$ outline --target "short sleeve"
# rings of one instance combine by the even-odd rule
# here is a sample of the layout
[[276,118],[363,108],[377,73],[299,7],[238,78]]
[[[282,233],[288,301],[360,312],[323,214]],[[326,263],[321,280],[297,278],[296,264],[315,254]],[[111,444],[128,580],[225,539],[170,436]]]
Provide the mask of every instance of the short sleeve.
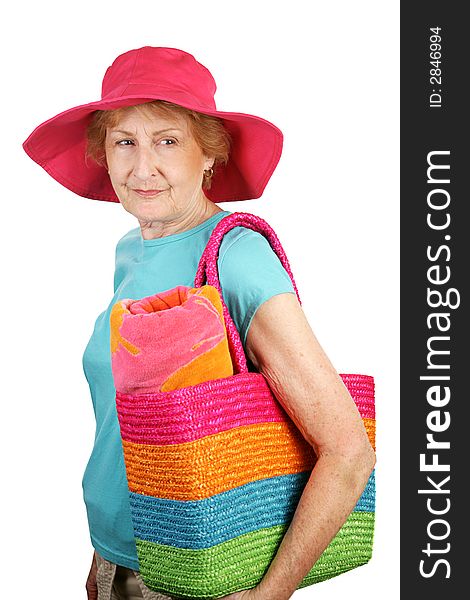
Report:
[[226,234],[223,238],[219,254],[218,266],[220,283],[224,300],[240,335],[243,345],[245,345],[247,334],[252,320],[258,308],[266,301],[276,295],[284,293],[295,293],[291,279],[265,237],[261,234],[250,229],[240,227],[236,227]]

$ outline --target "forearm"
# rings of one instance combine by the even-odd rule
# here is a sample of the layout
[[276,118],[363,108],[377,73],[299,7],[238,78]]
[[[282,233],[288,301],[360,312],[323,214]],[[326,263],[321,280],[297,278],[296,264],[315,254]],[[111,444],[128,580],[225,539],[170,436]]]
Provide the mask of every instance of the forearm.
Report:
[[319,458],[303,492],[289,527],[267,572],[258,586],[261,599],[266,600],[286,600],[290,598],[302,580],[306,576],[345,521],[357,502],[366,484],[374,465],[374,455],[372,450],[367,449],[361,456],[348,460],[330,456],[324,456]]
[[315,337],[297,299],[291,294],[281,294],[271,298],[260,307],[254,317],[247,338],[247,355],[256,367],[265,377],[273,393],[306,440],[315,450],[318,460],[305,487],[291,522],[267,571],[251,596],[257,600],[288,600],[311,569],[352,511],[366,485],[375,463],[375,456],[359,413],[347,389]]

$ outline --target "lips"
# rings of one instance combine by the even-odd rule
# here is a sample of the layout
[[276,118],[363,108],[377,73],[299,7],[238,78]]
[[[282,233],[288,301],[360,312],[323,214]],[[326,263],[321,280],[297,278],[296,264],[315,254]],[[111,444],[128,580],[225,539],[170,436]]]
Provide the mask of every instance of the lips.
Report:
[[157,195],[163,191],[165,190],[147,190],[133,189],[134,192],[142,197],[152,197]]

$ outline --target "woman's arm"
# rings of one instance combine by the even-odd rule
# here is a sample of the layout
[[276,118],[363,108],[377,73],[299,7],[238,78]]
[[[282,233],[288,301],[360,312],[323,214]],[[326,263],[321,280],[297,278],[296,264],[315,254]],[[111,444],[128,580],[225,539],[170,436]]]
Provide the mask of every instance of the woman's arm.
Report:
[[94,551],[93,553],[92,564],[90,570],[86,583],[86,587],[87,595],[88,600],[97,600],[98,596],[97,579],[97,569],[96,556]]
[[274,394],[306,439],[313,447],[317,456],[317,461],[301,497],[293,518],[274,559],[259,585],[253,591],[256,598],[262,600],[288,600],[350,514],[363,491],[375,464],[375,455],[356,407],[346,388],[316,339],[295,294],[278,294],[262,304],[255,314],[249,329],[246,342],[247,355],[256,367],[266,378]]

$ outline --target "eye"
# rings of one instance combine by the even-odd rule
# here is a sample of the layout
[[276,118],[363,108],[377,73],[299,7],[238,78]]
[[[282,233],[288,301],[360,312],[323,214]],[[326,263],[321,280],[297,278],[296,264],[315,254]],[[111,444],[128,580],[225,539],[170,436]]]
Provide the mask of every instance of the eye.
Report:
[[116,143],[116,145],[121,145],[123,146],[128,145],[127,142],[132,143],[133,143],[132,140],[128,139],[124,139],[122,140],[118,140]]
[[172,145],[176,144],[176,140],[171,138],[165,138],[161,140],[160,143],[164,145]]

